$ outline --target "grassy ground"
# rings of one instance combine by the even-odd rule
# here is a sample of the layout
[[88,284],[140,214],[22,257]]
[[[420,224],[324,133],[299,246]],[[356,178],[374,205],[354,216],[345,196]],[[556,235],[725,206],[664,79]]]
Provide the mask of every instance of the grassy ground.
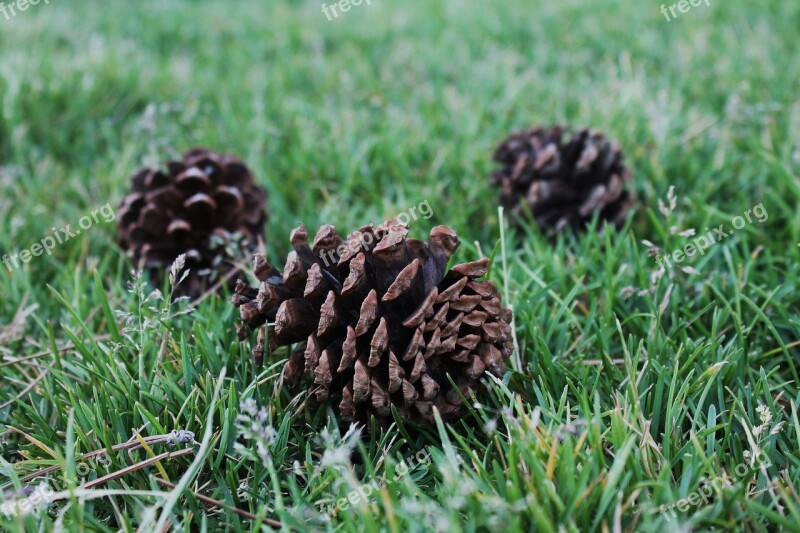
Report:
[[[61,469],[39,479],[62,494],[25,516],[0,512],[0,529],[11,531],[258,530],[264,517],[299,530],[393,531],[580,530],[799,530],[800,424],[798,417],[800,237],[800,50],[797,45],[800,5],[784,0],[703,4],[667,23],[656,1],[581,2],[372,0],[328,22],[318,2],[50,0],[0,23],[0,253],[14,253],[123,196],[131,171],[197,145],[239,153],[271,193],[267,254],[276,261],[288,251],[288,232],[298,223],[332,223],[344,231],[383,220],[427,200],[435,215],[411,228],[420,237],[436,224],[452,225],[463,238],[458,260],[496,253],[492,273],[515,310],[521,368],[489,384],[490,394],[460,423],[410,438],[403,427],[361,440],[321,414],[298,412],[297,402],[274,392],[283,352],[258,369],[235,336],[236,315],[225,296],[206,299],[191,313],[153,298],[114,245],[114,223],[102,221],[19,269],[0,271],[0,481],[6,501],[28,484],[24,477],[55,465]],[[552,121],[598,127],[624,145],[644,203],[623,232],[563,237],[553,244],[536,231],[502,237],[489,180],[491,150],[510,130]],[[762,216],[661,277],[649,249],[677,250],[694,239],[677,232],[730,226],[757,205]],[[83,455],[136,437],[136,448],[88,458]],[[254,520],[200,502],[193,492],[258,516]],[[175,430],[195,432],[194,442],[175,439],[158,438]]]

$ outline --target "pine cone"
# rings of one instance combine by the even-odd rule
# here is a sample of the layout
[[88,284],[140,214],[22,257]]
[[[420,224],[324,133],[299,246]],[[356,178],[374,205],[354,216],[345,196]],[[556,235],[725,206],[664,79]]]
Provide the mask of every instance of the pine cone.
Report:
[[258,365],[262,360],[267,327],[270,349],[301,342],[284,367],[284,380],[291,386],[297,385],[304,373],[313,376],[307,399],[312,407],[329,400],[337,408],[342,420],[366,423],[373,414],[381,427],[389,424],[393,405],[402,417],[433,424],[434,405],[446,420],[458,417],[464,410],[459,391],[466,399],[477,390],[485,370],[500,377],[513,347],[510,310],[502,306],[497,287],[491,281],[476,281],[487,273],[488,258],[447,269],[447,262],[460,243],[453,229],[441,225],[432,230],[428,243],[407,238],[408,228],[394,219],[376,228],[366,225],[343,242],[330,224],[320,228],[310,247],[303,225],[291,233],[292,251],[281,274],[260,255],[254,258],[255,275],[262,284],[256,289],[239,280],[232,303],[240,309],[243,325],[238,333],[243,340],[251,329],[260,329],[254,354]]
[[133,256],[139,267],[149,271],[152,282],[157,286],[161,285],[164,273],[180,254],[186,254],[186,267],[190,269],[190,275],[176,289],[183,295],[196,296],[206,290],[217,278],[226,276],[233,268],[225,262],[227,246],[240,245],[249,253],[254,252],[267,218],[265,210],[266,191],[257,185],[249,169],[234,156],[219,154],[203,149],[193,149],[185,153],[180,161],[167,162],[167,171],[144,168],[132,176],[132,191],[122,200],[118,217],[118,240],[121,247]]
[[491,183],[501,188],[500,203],[513,214],[512,218],[517,224],[529,211],[541,228],[556,233],[568,227],[581,228],[589,224],[596,211],[601,220],[619,227],[624,223],[629,210],[635,202],[633,194],[623,188],[631,179],[631,174],[623,163],[623,154],[618,144],[607,140],[602,134],[583,129],[572,135],[566,144],[561,143],[565,128],[554,126],[548,130],[542,127],[536,127],[526,131],[514,133],[496,149],[493,159],[503,166],[491,175]]

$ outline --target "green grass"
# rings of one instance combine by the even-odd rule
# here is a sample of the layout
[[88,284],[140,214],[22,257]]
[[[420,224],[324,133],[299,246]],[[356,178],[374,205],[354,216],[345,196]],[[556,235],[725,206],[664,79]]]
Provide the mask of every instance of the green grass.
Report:
[[[48,477],[64,498],[23,517],[0,517],[2,531],[259,530],[265,517],[297,530],[390,531],[799,530],[800,398],[800,286],[800,50],[797,45],[800,5],[790,1],[712,2],[667,23],[655,1],[578,2],[374,0],[328,22],[318,2],[50,0],[0,24],[0,253],[14,253],[124,194],[131,171],[198,145],[240,154],[271,193],[266,252],[276,263],[288,252],[288,232],[302,220],[310,229],[331,222],[344,232],[391,217],[427,200],[435,215],[411,227],[417,237],[439,223],[455,227],[463,241],[457,260],[495,254],[491,273],[514,307],[521,368],[488,383],[489,393],[459,424],[431,428],[412,438],[402,424],[385,434],[356,438],[324,412],[309,413],[275,390],[284,352],[257,369],[235,334],[237,315],[225,295],[206,299],[191,313],[153,297],[114,244],[114,223],[100,223],[13,273],[0,266],[0,484],[6,497],[27,484],[20,479],[54,465],[61,469]],[[518,235],[502,230],[488,180],[491,149],[512,129],[556,122],[597,127],[624,146],[642,205],[623,232],[562,236],[553,243],[534,229]],[[715,227],[761,203],[769,215],[682,264],[697,270],[651,278],[657,266],[644,239],[670,252],[692,240],[669,231]],[[157,437],[175,430],[195,432],[194,443],[136,442],[135,449],[112,451],[107,465],[83,455],[131,440]],[[659,513],[725,473],[734,481],[673,515]],[[329,516],[324,511],[366,483],[374,494]],[[677,198],[674,213],[657,208],[674,185]],[[205,506],[193,492],[225,503],[229,510]],[[738,476],[760,449],[768,460]],[[141,463],[171,450],[180,456]],[[256,520],[235,515],[231,507],[257,515]]]

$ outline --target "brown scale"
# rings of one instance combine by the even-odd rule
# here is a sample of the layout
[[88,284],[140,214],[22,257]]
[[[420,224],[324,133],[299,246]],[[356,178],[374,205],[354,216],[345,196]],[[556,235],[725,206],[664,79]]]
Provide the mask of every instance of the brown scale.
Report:
[[258,186],[248,168],[236,158],[202,149],[194,149],[185,153],[181,160],[167,163],[167,171],[146,168],[139,171],[132,178],[131,191],[123,200],[118,211],[118,240],[121,248],[130,254],[139,268],[148,270],[154,284],[160,287],[165,273],[180,254],[186,254],[186,267],[191,270],[189,277],[178,286],[178,294],[195,296],[206,290],[215,280],[231,271],[231,266],[224,261],[224,250],[212,245],[212,236],[216,235],[224,241],[229,240],[235,232],[240,232],[249,251],[255,250],[267,218],[265,207],[267,195],[264,189]]
[[557,232],[569,227],[582,228],[590,222],[596,212],[600,220],[619,227],[624,223],[628,213],[636,202],[635,196],[625,188],[631,180],[631,173],[623,163],[624,155],[618,144],[610,141],[601,134],[584,129],[577,131],[564,143],[565,128],[558,126],[544,128],[539,126],[526,131],[513,133],[496,150],[492,158],[502,166],[491,174],[491,183],[500,189],[500,204],[513,214],[512,221],[517,224],[530,213],[540,227],[549,232]]
[[390,423],[392,407],[400,416],[433,424],[433,406],[448,420],[463,415],[463,400],[476,392],[486,370],[499,377],[505,370],[505,363],[512,351],[511,311],[503,306],[496,286],[488,281],[477,281],[488,272],[488,259],[458,265],[448,270],[446,265],[460,243],[453,229],[441,225],[433,229],[427,242],[407,238],[409,228],[393,219],[376,228],[367,226],[341,240],[331,226],[322,226],[309,247],[306,228],[297,228],[291,235],[292,248],[282,273],[257,256],[254,261],[256,277],[262,284],[255,289],[239,281],[232,302],[239,308],[243,324],[239,334],[243,340],[251,329],[259,329],[259,338],[253,354],[260,365],[265,351],[265,335],[271,349],[300,342],[284,367],[284,383],[295,388],[308,375],[308,403],[313,407],[329,401],[345,421],[367,422],[374,415],[381,426]]

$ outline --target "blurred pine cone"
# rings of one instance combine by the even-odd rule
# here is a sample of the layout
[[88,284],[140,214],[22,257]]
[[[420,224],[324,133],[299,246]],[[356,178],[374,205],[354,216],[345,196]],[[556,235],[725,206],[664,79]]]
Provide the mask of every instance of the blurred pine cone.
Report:
[[233,268],[226,259],[230,259],[228,249],[238,246],[249,254],[255,251],[267,217],[265,209],[267,192],[256,184],[250,170],[234,156],[215,153],[205,149],[194,149],[186,152],[180,161],[167,162],[167,172],[149,168],[138,171],[132,178],[132,190],[122,201],[118,214],[118,239],[120,246],[132,256],[140,268],[148,270],[152,281],[157,287],[161,286],[164,274],[179,255],[186,254],[186,267],[190,269],[190,274],[176,289],[177,293],[194,297],[206,290],[219,278],[229,274]]
[[[379,425],[386,426],[391,420],[390,407],[394,406],[401,417],[432,424],[434,405],[446,420],[458,417],[464,411],[459,391],[466,399],[477,390],[485,370],[500,377],[513,347],[510,310],[502,306],[498,289],[491,281],[476,281],[487,273],[488,258],[447,269],[447,262],[460,243],[453,229],[441,225],[432,230],[428,243],[406,237],[409,229],[393,219],[376,228],[367,225],[343,240],[330,225],[322,226],[309,247],[305,227],[299,227],[291,234],[292,251],[281,274],[260,255],[254,258],[255,275],[261,283],[257,289],[239,281],[232,302],[239,308],[243,326],[239,329],[240,338],[245,339],[251,329],[260,328],[254,353],[258,365],[262,362],[267,326],[270,349],[301,342],[284,367],[284,379],[291,387],[298,384],[304,372],[312,377],[307,399],[312,408],[327,400],[337,407],[343,421],[367,422],[374,414]],[[452,388],[448,375],[459,389]]]
[[607,140],[602,134],[583,129],[572,135],[566,143],[561,142],[566,129],[556,125],[548,129],[539,126],[526,131],[514,133],[496,149],[493,159],[503,165],[491,175],[491,184],[501,188],[500,204],[512,213],[512,219],[516,224],[530,213],[542,229],[556,233],[568,227],[582,228],[589,224],[596,211],[601,221],[620,227],[635,202],[633,194],[623,188],[631,179],[631,174],[623,163],[623,153],[618,144]]

